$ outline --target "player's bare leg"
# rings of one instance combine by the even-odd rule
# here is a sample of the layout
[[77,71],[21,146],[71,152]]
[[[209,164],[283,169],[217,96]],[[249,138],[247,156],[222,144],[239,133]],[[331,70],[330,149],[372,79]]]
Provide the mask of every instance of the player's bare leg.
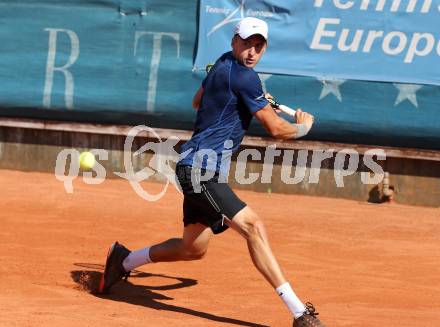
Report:
[[270,284],[275,288],[285,283],[286,280],[274,255],[271,249],[264,224],[257,214],[250,207],[245,207],[231,220],[227,219],[226,222],[229,226],[241,234],[246,239],[250,255],[255,266]]
[[255,266],[265,278],[275,289],[291,312],[294,317],[294,327],[306,327],[311,326],[324,327],[317,317],[313,306],[308,302],[305,306],[296,295],[290,285],[286,280],[274,255],[271,249],[264,224],[259,216],[249,207],[245,207],[241,211],[237,213],[233,220],[226,219],[226,224],[238,232],[246,239],[250,255]]
[[173,238],[159,244],[133,251],[129,250],[117,242],[113,243],[109,251],[104,273],[99,286],[99,291],[102,293],[108,292],[110,288],[124,277],[128,277],[130,271],[146,264],[156,262],[197,260],[202,259],[207,250],[210,238],[213,234],[210,228],[201,224],[192,224],[185,227],[182,238]]
[[213,234],[210,228],[204,225],[198,223],[188,225],[184,228],[183,237],[181,238],[173,238],[156,245],[153,245],[150,249],[150,257],[153,262],[161,262],[182,261],[197,260],[202,259],[208,249],[209,241]]

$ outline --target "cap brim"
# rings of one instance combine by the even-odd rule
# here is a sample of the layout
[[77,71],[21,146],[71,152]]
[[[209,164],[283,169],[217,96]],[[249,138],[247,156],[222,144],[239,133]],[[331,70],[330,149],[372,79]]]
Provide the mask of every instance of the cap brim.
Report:
[[246,39],[252,36],[253,35],[258,35],[262,36],[267,42],[267,37],[262,33],[257,32],[251,33],[245,33],[241,32],[243,33],[237,33],[242,39]]

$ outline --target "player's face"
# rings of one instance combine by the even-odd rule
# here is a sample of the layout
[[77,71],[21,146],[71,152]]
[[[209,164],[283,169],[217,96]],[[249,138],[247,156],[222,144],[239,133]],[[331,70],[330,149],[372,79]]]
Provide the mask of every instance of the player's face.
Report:
[[232,51],[235,58],[243,65],[249,68],[253,68],[259,61],[266,50],[267,44],[264,38],[260,35],[256,34],[257,35],[253,35],[246,39],[242,39],[239,35],[234,36],[232,40]]

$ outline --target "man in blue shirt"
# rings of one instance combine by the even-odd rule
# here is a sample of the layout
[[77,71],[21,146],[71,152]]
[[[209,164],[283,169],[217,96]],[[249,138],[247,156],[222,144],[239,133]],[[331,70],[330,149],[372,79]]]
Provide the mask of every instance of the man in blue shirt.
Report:
[[267,48],[268,28],[265,22],[257,18],[247,17],[238,22],[231,44],[233,50],[222,55],[211,69],[193,99],[193,107],[198,110],[193,137],[181,147],[181,159],[176,166],[176,174],[184,194],[183,212],[184,228],[183,238],[173,238],[161,243],[132,252],[117,242],[112,245],[109,251],[105,270],[100,287],[100,292],[107,292],[110,287],[133,269],[146,263],[197,260],[205,256],[211,235],[220,233],[230,227],[239,233],[246,239],[251,257],[256,267],[282,298],[294,317],[294,327],[309,326],[320,327],[324,326],[316,316],[314,307],[309,303],[305,305],[300,301],[285,278],[271,250],[261,218],[242,201],[238,198],[226,182],[231,155],[238,149],[253,117],[257,118],[271,136],[280,139],[298,138],[307,134],[313,123],[313,116],[300,110],[295,111],[296,124],[292,124],[278,116],[266,98],[271,96],[264,94],[258,74],[253,70]]

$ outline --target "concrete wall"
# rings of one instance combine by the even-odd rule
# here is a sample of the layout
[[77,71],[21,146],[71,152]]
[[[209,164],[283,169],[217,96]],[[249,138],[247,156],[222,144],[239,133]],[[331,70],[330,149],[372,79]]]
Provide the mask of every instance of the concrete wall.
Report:
[[[9,169],[27,171],[34,171],[54,173],[56,160],[60,151],[67,148],[74,148],[80,152],[89,149],[106,149],[109,155],[108,160],[99,160],[107,172],[107,177],[117,178],[114,172],[125,172],[123,161],[125,135],[118,135],[102,134],[102,130],[96,133],[15,127],[8,127],[2,126],[0,130],[0,169]],[[265,182],[258,178],[256,182],[247,185],[238,183],[235,177],[237,158],[232,161],[229,183],[236,189],[248,189],[260,192],[276,192],[292,194],[300,194],[352,199],[362,201],[379,202],[381,195],[382,185],[366,185],[361,182],[361,173],[369,171],[363,163],[364,156],[360,155],[356,171],[351,175],[343,178],[344,187],[337,187],[335,176],[338,172],[334,168],[337,150],[331,158],[324,160],[319,171],[319,183],[309,183],[310,176],[318,173],[311,168],[312,154],[316,150],[316,146],[310,145],[305,165],[297,165],[298,150],[294,152],[293,165],[287,165],[285,169],[292,169],[292,177],[305,166],[305,177],[303,181],[297,184],[287,184],[281,181],[282,159],[285,150],[296,150],[292,145],[299,144],[297,149],[307,149],[307,142],[277,144],[283,151],[282,155],[275,158],[271,181]],[[390,173],[390,183],[395,191],[395,199],[397,203],[440,207],[440,162],[434,153],[433,159],[423,159],[387,157],[385,161],[377,161],[385,171]],[[265,144],[275,143],[268,139],[258,142],[246,138],[245,144],[261,144],[257,146],[244,145],[241,149],[257,149],[261,154],[261,160],[250,160],[246,165],[246,177],[250,173],[258,173],[260,177],[263,170],[263,160],[266,149]],[[153,155],[151,151],[136,157],[133,161],[135,171],[148,167]],[[133,150],[137,150],[149,140],[148,136],[135,138]],[[156,174],[148,180],[161,181],[165,179],[162,175]],[[181,135],[190,136],[188,131]],[[349,163],[347,158],[344,168]]]

